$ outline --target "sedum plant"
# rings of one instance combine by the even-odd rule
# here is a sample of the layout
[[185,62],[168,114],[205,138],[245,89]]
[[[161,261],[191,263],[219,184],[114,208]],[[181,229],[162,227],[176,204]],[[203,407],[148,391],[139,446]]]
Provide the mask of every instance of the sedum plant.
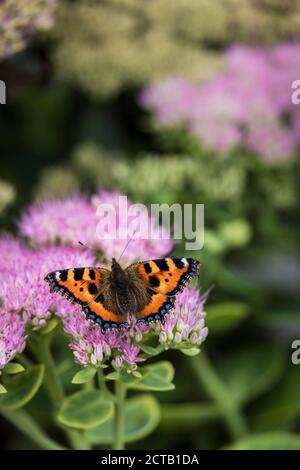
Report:
[[155,125],[159,128],[177,128],[182,129],[199,141],[202,145],[225,157],[240,148],[257,156],[263,161],[271,164],[291,160],[299,146],[299,107],[293,104],[291,98],[291,85],[299,74],[300,67],[299,54],[299,42],[278,44],[272,47],[261,48],[238,45],[230,48],[225,55],[225,68],[203,84],[181,78],[173,77],[152,85],[145,89],[141,96],[141,103],[145,108],[154,112]]
[[[201,296],[196,287],[189,287],[177,297],[177,305],[163,323],[138,324],[133,321],[128,329],[101,332],[98,325],[85,318],[79,307],[73,305],[58,294],[51,294],[44,278],[48,272],[72,266],[76,267],[96,265],[100,251],[104,260],[113,256],[113,249],[120,252],[120,246],[113,247],[112,242],[99,240],[95,236],[95,208],[101,201],[116,204],[117,193],[110,193],[101,191],[90,199],[80,194],[64,200],[54,200],[35,203],[20,217],[18,237],[3,233],[0,239],[1,264],[0,271],[0,371],[0,413],[43,448],[58,449],[66,446],[78,449],[87,449],[94,445],[103,445],[122,450],[126,443],[142,438],[154,430],[160,420],[160,407],[152,392],[173,391],[174,368],[169,361],[152,361],[166,350],[175,349],[189,356],[197,355],[206,335],[204,304],[207,296]],[[65,430],[65,442],[55,443],[23,408],[38,392],[42,384],[45,388],[51,401],[54,423]],[[171,249],[173,244],[171,240],[132,240],[131,247],[124,255],[124,262],[165,256]],[[58,344],[72,373],[71,377],[73,392],[66,393],[60,377],[59,368],[53,356],[54,342]],[[78,247],[78,239],[88,243],[90,248]],[[76,368],[72,364],[67,349],[67,343],[72,352]],[[127,391],[141,392],[127,400]]]
[[24,49],[34,33],[38,31],[47,31],[54,25],[54,14],[57,4],[57,0],[3,0],[0,4],[0,61]]
[[14,201],[16,196],[16,192],[14,187],[11,183],[4,180],[0,180],[0,215],[5,211],[7,207],[11,205]]
[[96,97],[107,97],[116,94],[129,87],[138,86],[160,79],[167,75],[182,75],[199,79],[208,78],[222,63],[222,57],[217,51],[235,42],[241,41],[267,43],[274,42],[287,37],[292,38],[298,37],[300,18],[300,6],[295,0],[282,1],[278,0],[225,0],[221,2],[214,0],[187,0],[183,2],[179,0],[104,0],[96,2],[92,0],[80,0],[76,2],[65,0],[60,7],[60,13],[55,35],[57,39],[57,47],[55,55],[58,74],[63,79],[80,87]]

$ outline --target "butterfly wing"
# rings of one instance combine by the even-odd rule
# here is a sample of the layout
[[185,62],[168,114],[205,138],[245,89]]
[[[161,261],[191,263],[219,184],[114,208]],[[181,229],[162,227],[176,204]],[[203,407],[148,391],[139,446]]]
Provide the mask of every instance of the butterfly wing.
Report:
[[86,267],[84,268],[73,268],[52,272],[47,275],[45,279],[49,284],[51,291],[55,291],[59,292],[69,300],[74,303],[78,303],[88,318],[99,324],[103,330],[110,328],[115,328],[127,325],[124,317],[116,313],[111,296],[109,279],[110,271],[102,268],[92,268]]
[[136,283],[143,281],[143,285],[150,297],[146,304],[136,315],[138,322],[158,320],[163,320],[164,316],[175,307],[175,295],[183,290],[186,284],[193,276],[197,276],[199,272],[199,262],[191,258],[166,258],[162,259],[152,260],[132,264],[126,269],[132,276]]
[[164,294],[158,293],[152,291],[152,295],[149,302],[141,311],[137,313],[136,317],[138,323],[142,322],[157,321],[159,320],[162,321],[167,313],[169,313],[175,306],[175,297],[170,297]]
[[157,293],[163,294],[171,297],[182,291],[189,280],[193,277],[198,275],[200,263],[192,258],[166,258],[160,259],[146,261],[132,265],[127,268],[130,272],[136,272],[148,285],[152,289]]

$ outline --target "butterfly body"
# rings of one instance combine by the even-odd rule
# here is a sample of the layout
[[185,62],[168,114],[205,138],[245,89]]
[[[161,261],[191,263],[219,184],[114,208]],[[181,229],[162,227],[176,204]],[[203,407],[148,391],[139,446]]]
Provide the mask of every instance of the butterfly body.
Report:
[[191,277],[198,275],[199,269],[199,262],[189,258],[166,258],[162,259],[133,263],[124,270],[114,258],[112,261],[111,270],[104,268],[72,268],[50,273],[45,278],[49,284],[52,291],[57,291],[73,302],[80,304],[87,317],[100,325],[103,331],[112,328],[129,326],[131,317],[136,318],[137,322],[143,322],[162,320],[166,314],[175,307],[175,295],[182,290]]
[[147,286],[140,277],[136,276],[134,272],[122,268],[113,257],[110,278],[110,293],[109,297],[113,300],[113,310],[120,316],[124,315],[127,316],[136,315],[143,307],[149,299],[149,294],[147,291]]

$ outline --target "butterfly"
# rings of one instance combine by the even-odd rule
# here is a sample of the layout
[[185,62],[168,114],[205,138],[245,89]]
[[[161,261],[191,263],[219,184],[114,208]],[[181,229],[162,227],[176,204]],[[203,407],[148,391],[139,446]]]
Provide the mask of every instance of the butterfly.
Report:
[[113,257],[110,270],[105,268],[89,267],[66,269],[49,273],[44,279],[49,283],[51,292],[59,292],[69,300],[80,305],[87,318],[99,324],[103,332],[109,329],[129,326],[131,315],[139,322],[163,321],[165,315],[175,307],[175,296],[183,290],[189,280],[199,274],[199,262],[191,258],[166,258],[133,263],[124,270]]

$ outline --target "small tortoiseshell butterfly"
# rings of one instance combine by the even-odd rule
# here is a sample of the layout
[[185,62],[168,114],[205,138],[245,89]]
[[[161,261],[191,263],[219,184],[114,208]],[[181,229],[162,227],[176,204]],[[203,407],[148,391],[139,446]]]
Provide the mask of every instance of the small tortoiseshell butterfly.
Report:
[[90,267],[65,269],[47,274],[45,279],[49,284],[52,291],[57,291],[73,302],[80,304],[87,317],[100,325],[103,332],[108,329],[128,326],[130,316],[134,316],[138,322],[146,322],[158,320],[162,320],[167,313],[175,307],[175,295],[183,290],[187,282],[193,277],[199,275],[199,262],[191,258],[167,258],[134,263],[124,269],[113,257],[111,269]]

